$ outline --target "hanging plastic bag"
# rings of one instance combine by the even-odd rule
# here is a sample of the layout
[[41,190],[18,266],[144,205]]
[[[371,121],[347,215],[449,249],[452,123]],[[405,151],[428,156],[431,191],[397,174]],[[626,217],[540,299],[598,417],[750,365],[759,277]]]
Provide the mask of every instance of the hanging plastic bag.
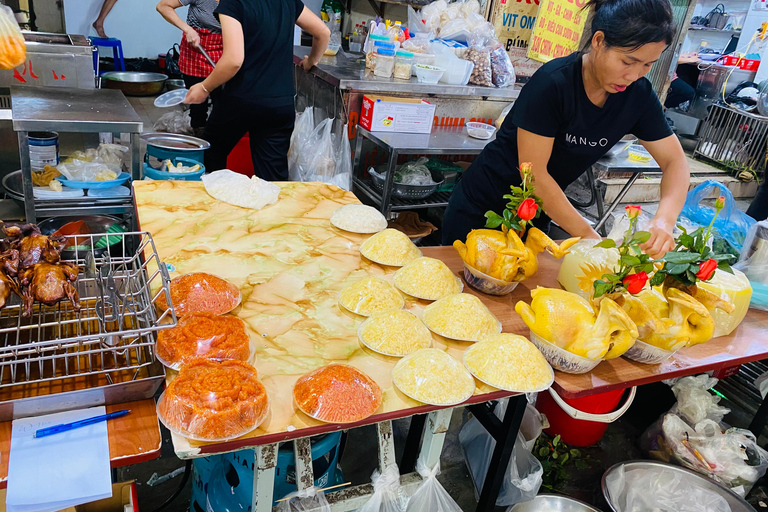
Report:
[[290,181],[302,181],[298,168],[298,164],[300,156],[306,154],[307,148],[307,144],[311,137],[314,130],[314,108],[307,108],[302,112],[297,114],[293,132],[291,136],[288,155],[289,177]]
[[712,180],[707,180],[694,188],[688,194],[683,208],[680,217],[689,220],[696,225],[705,227],[709,225],[715,213],[713,208],[700,205],[701,201],[709,196],[714,188],[719,189],[719,194],[725,198],[725,206],[716,219],[713,226],[721,237],[737,250],[741,250],[750,227],[755,224],[755,220],[739,210],[731,192],[726,186],[719,182]]
[[408,25],[409,33],[414,36],[418,34],[429,34],[430,32],[426,25],[419,14],[414,10],[412,6],[408,5],[407,9],[408,13],[407,20],[408,18]]
[[301,491],[291,493],[287,495],[285,500],[280,502],[277,508],[279,512],[331,512],[331,508],[322,491],[315,487],[311,487]]
[[470,76],[469,82],[476,85],[489,86],[493,86],[490,52],[485,45],[486,40],[485,36],[478,32],[477,34],[473,33],[469,41],[470,46],[464,55],[464,59],[473,63],[474,67]]
[[509,55],[502,44],[496,40],[489,46],[493,86],[501,88],[514,85],[516,78],[514,68]]
[[[509,506],[533,499],[537,495],[543,480],[543,468],[531,451],[542,430],[541,420],[535,408],[528,406],[503,481],[502,487],[496,502],[496,506]],[[496,441],[479,422],[476,418],[471,418],[460,431],[459,439],[467,466],[474,482],[475,494],[478,499],[487,475],[492,455],[496,445]],[[499,419],[503,418],[508,403],[506,399],[499,401],[494,412]]]
[[407,498],[401,488],[400,483],[400,474],[397,465],[393,465],[388,467],[382,474],[376,469],[371,478],[374,490],[373,494],[369,500],[357,511],[359,512],[404,512],[407,501]]
[[10,70],[22,64],[26,61],[26,47],[25,40],[22,34],[13,12],[9,7],[0,4],[0,69]]
[[406,512],[462,512],[459,506],[437,480],[440,465],[438,461],[431,470],[419,459],[416,469],[423,479],[422,483],[408,501]]
[[605,483],[612,505],[622,512],[730,512],[731,508],[723,497],[716,493],[700,486],[694,477],[676,471],[665,469],[648,470],[639,468],[626,470],[623,466],[607,475]]
[[184,111],[180,110],[176,110],[162,115],[154,124],[153,127],[154,131],[187,135],[193,135],[193,131],[191,125],[191,120],[189,110]]
[[336,172],[329,182],[345,190],[351,190],[352,182],[352,171],[351,148],[349,141],[347,124],[341,124],[341,132],[335,140],[336,154]]
[[729,413],[730,409],[719,406],[720,397],[708,391],[717,384],[718,380],[705,374],[696,376],[689,376],[681,379],[671,388],[678,402],[669,412],[680,415],[689,425],[694,425],[706,419],[717,422],[721,422],[724,416]]

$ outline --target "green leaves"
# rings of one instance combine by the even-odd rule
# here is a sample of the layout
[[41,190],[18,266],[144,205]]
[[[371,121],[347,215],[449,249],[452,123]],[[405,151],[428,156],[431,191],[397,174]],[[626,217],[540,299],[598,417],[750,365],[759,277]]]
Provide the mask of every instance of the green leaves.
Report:
[[637,231],[632,235],[632,240],[637,242],[641,244],[647,242],[649,239],[651,235],[649,232],[645,231]]
[[609,249],[617,247],[616,246],[616,244],[614,240],[610,238],[606,238],[606,239],[599,243],[594,246],[596,247]]
[[687,251],[680,251],[678,252],[669,252],[661,259],[667,263],[688,264],[701,260],[701,254]]
[[624,255],[620,257],[620,262],[625,265],[629,266],[633,266],[640,265],[641,261],[639,257],[628,255]]
[[653,276],[650,281],[650,285],[653,286],[658,286],[662,284],[664,282],[666,275],[663,271],[657,271]]
[[588,456],[584,457],[580,450],[569,448],[559,437],[551,438],[543,433],[537,440],[532,453],[540,461],[543,471],[542,489],[552,492],[556,492],[562,489],[569,477],[569,469],[574,467],[579,470],[588,469],[594,461]]
[[499,227],[502,223],[504,219],[493,211],[488,211],[485,213],[486,221],[485,227],[491,229]]

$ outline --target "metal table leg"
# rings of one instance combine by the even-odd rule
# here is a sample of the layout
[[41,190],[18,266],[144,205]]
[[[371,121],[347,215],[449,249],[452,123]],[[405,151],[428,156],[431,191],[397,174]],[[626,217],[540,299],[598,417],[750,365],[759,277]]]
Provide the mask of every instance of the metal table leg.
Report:
[[406,474],[414,471],[419,448],[424,431],[427,415],[425,414],[411,416],[410,425],[401,461],[399,466],[402,474]]
[[756,438],[759,437],[768,422],[768,400],[764,399],[761,403],[752,421],[749,426],[749,430],[754,434]]
[[390,155],[387,167],[387,173],[384,186],[382,193],[382,199],[381,210],[383,214],[387,219],[391,208],[390,202],[392,195],[392,190],[394,183],[394,176],[397,162],[398,152],[394,149],[390,148]]
[[143,179],[143,167],[140,160],[140,152],[139,133],[131,133],[130,136],[131,158],[131,172],[133,180],[139,180]]
[[453,409],[443,409],[428,413],[426,429],[425,429],[418,461],[431,469],[439,462],[443,447],[446,433],[449,427]]
[[[599,232],[604,229],[605,224],[610,215],[620,203],[631,187],[639,177],[641,173],[634,173],[628,180],[615,199],[608,208],[600,219],[594,229]],[[606,234],[600,233],[604,236]]]
[[361,159],[361,155],[363,138],[361,131],[358,129],[355,138],[354,154],[353,159],[352,172],[353,170],[353,176],[362,174],[362,171],[358,171]]
[[251,510],[254,512],[271,512],[273,503],[273,491],[275,476],[275,471],[277,460],[277,444],[259,446],[255,448],[255,463],[252,502]]
[[22,130],[18,135],[22,181],[24,197],[24,204],[26,223],[36,223],[36,217],[32,178],[31,175],[31,167],[28,132]]
[[480,512],[491,512],[495,510],[495,506],[512,453],[526,407],[526,400],[525,395],[519,395],[509,399],[503,420],[499,420],[495,415],[489,403],[478,404],[467,407],[497,442],[492,455],[488,471],[482,489],[476,510]]

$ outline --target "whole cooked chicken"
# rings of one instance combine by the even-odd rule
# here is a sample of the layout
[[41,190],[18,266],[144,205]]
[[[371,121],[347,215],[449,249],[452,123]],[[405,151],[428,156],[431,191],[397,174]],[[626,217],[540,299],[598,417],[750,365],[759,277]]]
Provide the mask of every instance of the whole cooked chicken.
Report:
[[521,281],[532,276],[538,269],[537,255],[547,249],[556,258],[560,258],[568,253],[568,248],[577,242],[580,238],[571,238],[564,241],[559,245],[550,239],[547,235],[537,228],[529,228],[525,244],[514,231],[510,230],[505,233],[499,230],[484,229],[472,230],[467,237],[466,245],[458,239],[452,244],[466,264],[492,277],[508,282]]
[[65,238],[61,237],[43,235],[37,225],[33,224],[27,224],[19,226],[4,226],[3,229],[9,240],[12,247],[19,251],[19,266],[20,270],[26,269],[40,262],[55,263],[60,260],[60,253],[66,244]]
[[78,292],[73,284],[77,278],[79,270],[76,265],[61,262],[54,264],[46,262],[40,262],[30,268],[24,269],[19,273],[23,302],[23,317],[31,317],[33,305],[35,300],[49,306],[54,305],[65,298],[69,299],[75,311],[79,311],[80,307]]
[[5,307],[12,291],[19,296],[19,290],[16,282],[12,276],[16,276],[18,272],[19,256],[18,251],[14,249],[9,249],[0,254],[0,308]]
[[638,332],[635,324],[623,309],[612,300],[607,298],[600,301],[597,315],[591,304],[581,296],[563,290],[538,287],[531,291],[532,300],[530,305],[520,300],[514,308],[534,334],[572,353],[591,360],[602,359],[611,359],[620,356],[634,345]]

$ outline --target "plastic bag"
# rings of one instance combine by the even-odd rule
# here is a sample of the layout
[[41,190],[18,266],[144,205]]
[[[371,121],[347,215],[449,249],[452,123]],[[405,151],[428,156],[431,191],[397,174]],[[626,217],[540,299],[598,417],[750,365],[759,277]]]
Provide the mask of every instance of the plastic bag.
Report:
[[241,207],[259,210],[266,206],[277,202],[281,188],[277,185],[254,176],[249,179],[247,176],[225,169],[202,176],[202,180],[207,192],[216,199]]
[[717,379],[710,377],[706,374],[695,376],[690,376],[682,378],[671,388],[678,402],[670,412],[678,414],[690,425],[694,425],[706,419],[718,422],[722,421],[723,417],[731,411],[729,409],[718,405],[720,397],[708,391],[718,383]]
[[248,362],[251,352],[250,339],[246,331],[244,321],[237,317],[229,315],[196,314],[180,317],[176,326],[169,329],[163,329],[157,334],[156,353],[158,360],[166,366],[174,369],[197,358],[217,360],[238,360]]
[[490,46],[490,56],[492,75],[492,81],[494,86],[499,87],[507,87],[515,84],[516,78],[514,68],[508,54],[502,44],[497,41]]
[[352,184],[352,171],[351,148],[348,135],[348,125],[343,123],[340,133],[334,142],[336,150],[336,170],[335,175],[331,177],[326,182],[337,186],[345,190],[351,190]]
[[[541,464],[531,452],[536,441],[542,431],[542,419],[534,407],[528,405],[521,426],[496,504],[500,506],[509,506],[533,499],[538,492],[543,480],[543,469]],[[471,418],[461,429],[459,439],[467,466],[473,479],[476,498],[478,498],[486,477],[496,442],[476,418]],[[494,413],[499,419],[503,419],[509,399],[499,400]]]
[[478,0],[467,0],[460,3],[460,10],[463,16],[469,18],[473,14],[479,15],[481,7]]
[[441,21],[441,14],[447,9],[448,5],[445,0],[437,0],[423,7],[420,12],[426,28],[434,34],[438,34],[440,30],[442,22]]
[[278,512],[331,512],[331,508],[322,491],[313,486],[304,490],[291,493],[286,496],[286,500],[279,503],[277,508]]
[[[407,17],[408,21],[408,25],[409,33],[414,36],[421,34],[425,34],[429,35],[430,31],[422,19],[422,17],[414,10],[412,6],[408,5],[407,9],[408,15]],[[405,46],[406,40],[403,46]]]
[[107,164],[100,162],[96,162],[76,159],[57,165],[57,170],[69,180],[88,182],[101,181],[110,181],[116,179],[119,175],[121,171],[119,165]]
[[350,365],[342,364],[329,364],[305,374],[297,380],[293,388],[293,394],[296,404],[304,413],[313,418],[330,423],[349,423],[363,420],[373,414],[380,406],[382,402],[382,395],[381,390],[374,380],[364,373]]
[[154,131],[159,132],[193,135],[193,131],[191,125],[191,120],[189,110],[184,111],[180,110],[176,110],[162,115],[155,123],[153,127]]
[[301,181],[301,177],[298,170],[298,163],[301,156],[308,153],[307,146],[315,128],[314,119],[314,108],[307,108],[302,112],[297,114],[293,132],[291,136],[288,155],[289,177],[290,181]]
[[403,42],[402,46],[403,50],[414,53],[431,54],[432,52],[429,35],[421,33],[417,33],[415,36]]
[[8,6],[0,5],[0,69],[10,70],[22,64],[26,61],[26,43],[12,10]]
[[466,42],[471,32],[470,27],[465,18],[456,18],[449,20],[442,25],[439,35],[443,39],[453,40]]
[[371,478],[374,490],[373,495],[357,512],[404,512],[407,500],[400,486],[400,474],[397,465],[388,466],[382,474],[376,469]]
[[408,502],[406,512],[462,512],[458,505],[438,481],[436,477],[439,472],[440,463],[436,463],[434,468],[430,470],[420,459],[417,463],[417,470],[423,479],[422,483],[410,498]]
[[334,120],[329,118],[322,121],[316,126],[312,126],[314,116],[308,108],[297,120],[292,139],[288,157],[289,165],[289,178],[294,181],[330,183],[346,190],[350,190],[352,177],[351,166],[351,149],[348,138],[346,125],[339,124],[335,134],[334,131]]
[[254,430],[263,422],[269,412],[269,406],[266,388],[257,378],[257,370],[245,362],[232,360],[219,362],[198,359],[182,366],[176,378],[171,382],[158,400],[157,413],[162,422],[169,430],[194,440],[211,441],[221,441],[236,438]]
[[426,165],[429,159],[425,157],[422,157],[417,160],[407,162],[394,172],[394,182],[399,184],[414,185],[429,185],[434,184],[431,173]]
[[756,221],[738,209],[732,194],[726,186],[719,182],[712,180],[707,180],[696,187],[688,193],[685,204],[680,215],[681,218],[687,219],[697,226],[708,226],[714,215],[714,208],[700,205],[702,200],[708,197],[714,188],[719,189],[719,194],[725,198],[725,206],[716,219],[713,226],[718,231],[719,235],[735,248],[741,250],[750,227],[756,223]]
[[469,82],[476,85],[487,86],[493,86],[490,51],[485,45],[486,38],[481,35],[473,33],[470,41],[470,45],[463,58],[473,63],[474,67],[470,76]]
[[698,486],[695,478],[675,471],[665,469],[657,470],[634,469],[626,470],[623,466],[607,475],[605,483],[612,505],[621,512],[730,512],[730,507],[724,498],[718,494]]
[[178,317],[193,314],[206,314],[221,315],[231,312],[240,304],[242,298],[239,288],[226,280],[211,274],[200,272],[179,275],[170,281],[170,297]]

